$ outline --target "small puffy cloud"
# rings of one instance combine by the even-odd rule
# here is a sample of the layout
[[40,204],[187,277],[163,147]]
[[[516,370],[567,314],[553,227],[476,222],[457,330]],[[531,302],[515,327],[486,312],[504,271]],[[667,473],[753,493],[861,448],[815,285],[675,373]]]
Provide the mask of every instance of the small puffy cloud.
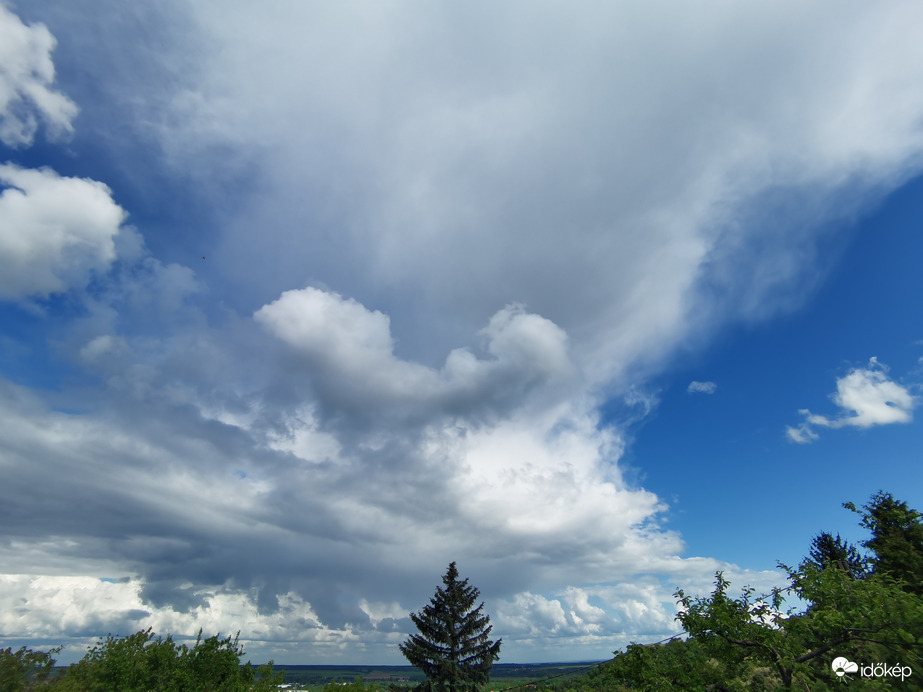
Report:
[[488,358],[480,358],[466,348],[451,350],[441,370],[395,356],[389,317],[378,310],[370,310],[355,300],[313,287],[284,292],[279,299],[257,311],[253,316],[265,329],[292,348],[304,364],[306,372],[327,402],[338,407],[363,408],[389,403],[418,409],[422,406],[458,412],[478,402],[493,401],[498,404],[510,404],[507,400],[540,383],[572,374],[573,370],[568,354],[566,333],[549,320],[527,312],[521,305],[511,304],[497,312],[480,332]]
[[604,609],[590,603],[589,599],[592,594],[588,593],[586,589],[568,586],[563,595],[563,600],[567,604],[569,614],[573,621],[582,625],[591,631],[598,631],[603,623],[612,620]]
[[692,381],[687,388],[687,392],[692,393],[714,394],[717,388],[716,383],[709,381],[704,382],[696,381]]
[[832,418],[812,413],[807,409],[799,410],[805,421],[797,427],[787,427],[786,434],[791,441],[798,443],[813,442],[818,436],[811,426],[833,428],[850,427],[867,428],[879,425],[911,422],[916,400],[906,388],[888,378],[886,366],[878,362],[877,358],[872,357],[866,368],[856,368],[837,380],[837,392],[830,397],[843,412],[837,417]]
[[561,602],[555,599],[550,599],[538,594],[524,592],[515,595],[510,602],[499,601],[495,619],[502,631],[517,635],[553,635],[573,628],[573,623],[569,621]]
[[84,178],[62,177],[50,169],[30,170],[7,163],[0,166],[0,185],[6,186],[0,194],[0,299],[15,300],[33,296],[43,297],[77,287],[85,286],[93,272],[105,270],[116,257],[115,239],[127,214],[112,198],[111,190],[104,183]]
[[9,147],[29,146],[32,142],[40,120],[44,122],[52,136],[72,132],[72,121],[78,113],[78,107],[64,95],[49,88],[55,79],[55,70],[51,57],[56,41],[45,25],[39,24],[28,26],[0,3],[0,140]]
[[381,622],[388,621],[390,625],[408,617],[408,610],[396,602],[370,602],[364,598],[359,600],[359,608],[368,615],[370,621],[374,627],[378,627]]
[[353,299],[344,298],[338,294],[310,287],[300,290],[286,291],[279,299],[256,312],[255,319],[276,336],[293,347],[301,354],[328,371],[335,371],[347,376],[380,379],[383,386],[391,386],[403,380],[409,387],[428,377],[428,369],[398,360],[393,353],[393,340],[390,330],[390,318],[381,312],[370,310]]
[[888,379],[886,366],[881,365],[873,356],[867,369],[853,369],[848,375],[837,382],[837,392],[834,397],[834,402],[850,414],[838,419],[831,420],[821,416],[810,416],[810,423],[832,427],[842,427],[848,425],[866,428],[876,425],[911,422],[915,399],[904,387]]

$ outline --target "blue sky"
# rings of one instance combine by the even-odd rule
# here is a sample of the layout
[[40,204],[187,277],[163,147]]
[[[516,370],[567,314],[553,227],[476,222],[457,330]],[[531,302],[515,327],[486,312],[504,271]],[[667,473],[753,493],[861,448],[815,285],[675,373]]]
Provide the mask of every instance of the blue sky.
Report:
[[641,3],[317,3],[169,2],[150,8],[91,0],[0,2],[0,539],[0,645],[67,645],[61,660],[75,660],[98,635],[147,628],[179,636],[239,630],[252,659],[291,663],[401,663],[398,647],[450,560],[481,589],[506,661],[601,659],[630,641],[654,641],[677,632],[672,591],[705,592],[720,568],[737,584],[766,589],[781,582],[776,560],[795,564],[822,529],[863,539],[843,501],[863,502],[880,488],[921,507],[917,410],[923,373],[920,323],[923,196],[923,51],[915,31],[923,12],[916,3],[780,3],[758,8],[720,1],[655,9]]
[[[916,455],[921,433],[914,424],[832,430],[812,444],[797,445],[785,436],[785,428],[798,424],[800,408],[831,414],[837,407],[828,399],[835,391],[835,381],[875,357],[890,368],[888,375],[914,395],[919,395],[923,342],[917,337],[919,318],[914,307],[923,303],[923,287],[914,272],[923,251],[919,234],[923,181],[916,179],[907,183],[848,230],[850,240],[822,285],[800,310],[763,324],[731,326],[706,347],[680,358],[647,386],[658,398],[657,408],[638,425],[624,462],[636,468],[643,485],[672,501],[673,522],[680,522],[688,551],[704,555],[717,540],[727,547],[729,559],[754,566],[798,561],[811,537],[821,530],[839,532],[857,542],[865,537],[840,504],[848,499],[860,503],[882,488],[916,506],[921,505]],[[714,394],[688,392],[689,381],[715,382]],[[682,459],[682,483],[677,483],[677,463]],[[756,500],[764,493],[773,500],[765,503]],[[722,492],[722,503],[714,502],[714,492]]]

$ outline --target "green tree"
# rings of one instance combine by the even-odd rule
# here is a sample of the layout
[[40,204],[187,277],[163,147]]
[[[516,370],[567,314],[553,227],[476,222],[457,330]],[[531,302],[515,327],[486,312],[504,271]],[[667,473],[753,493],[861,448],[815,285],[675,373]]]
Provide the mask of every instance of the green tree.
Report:
[[[778,590],[767,600],[755,597],[753,589],[747,587],[737,599],[728,594],[729,583],[719,571],[713,595],[703,598],[689,598],[680,589],[677,593],[681,610],[678,618],[689,634],[705,645],[711,656],[729,666],[769,667],[785,689],[796,683],[820,690],[831,679],[829,664],[833,654],[846,656],[853,660],[879,661],[892,659],[911,664],[922,641],[917,638],[923,630],[923,605],[918,597],[901,590],[890,578],[874,575],[864,579],[855,579],[835,565],[822,569],[809,565],[790,575],[793,591],[811,606],[802,614],[781,611],[782,592]],[[748,684],[739,689],[753,688]]]
[[598,690],[644,690],[648,692],[672,692],[676,690],[692,690],[719,689],[722,684],[736,675],[735,671],[724,662],[716,660],[702,643],[695,639],[674,638],[665,643],[647,644],[630,643],[624,652],[617,652],[613,660],[599,666],[584,676],[581,682],[581,689]]
[[[839,537],[824,532],[814,538],[808,555],[795,570],[780,563],[788,576],[788,586],[761,597],[749,586],[737,596],[732,595],[729,581],[718,571],[713,592],[707,597],[692,597],[677,589],[678,619],[690,637],[654,645],[633,644],[573,686],[585,690],[769,690],[793,688],[814,691],[840,689],[840,683],[851,682],[857,690],[919,689],[923,671],[923,598],[915,587],[921,582],[917,559],[923,552],[920,513],[881,491],[860,511],[848,502],[846,507],[862,515],[862,525],[871,532],[871,538],[861,544],[874,552],[868,559]],[[835,677],[830,663],[839,656],[866,664],[887,662],[909,668],[912,676],[907,680]],[[784,598],[797,597],[801,611],[783,610]]]
[[862,516],[860,524],[870,532],[872,536],[862,544],[873,552],[872,565],[876,573],[885,573],[904,583],[906,589],[918,595],[923,595],[923,517],[918,510],[909,508],[905,502],[895,500],[891,494],[879,490],[863,508],[865,512],[858,510],[853,502],[844,503],[844,507]]
[[55,661],[53,656],[60,652],[60,647],[52,649],[48,652],[34,651],[22,646],[18,651],[13,653],[12,648],[0,649],[0,692],[17,692],[21,690],[34,690],[44,685],[52,673]]
[[817,535],[812,541],[807,561],[822,569],[832,565],[840,568],[856,578],[860,578],[868,574],[868,567],[867,560],[858,552],[857,548],[841,538],[838,533],[835,538],[831,533],[824,532]]
[[[917,652],[923,644],[923,599],[913,587],[914,573],[920,515],[886,493],[878,493],[865,508],[862,525],[871,531],[873,537],[862,544],[875,551],[872,573],[865,569],[857,552],[838,538],[823,533],[814,540],[809,556],[795,569],[779,564],[787,573],[789,586],[760,599],[751,588],[745,588],[739,598],[729,596],[729,583],[719,571],[711,597],[691,598],[679,589],[676,594],[680,608],[678,618],[689,635],[705,645],[713,658],[731,666],[768,667],[785,689],[797,683],[807,689],[825,689],[831,681],[830,661],[833,655],[869,662],[893,661],[910,666],[915,677],[923,676]],[[793,594],[808,606],[802,612],[782,611],[784,594]],[[891,682],[864,680],[864,689],[887,689]],[[752,683],[739,689],[754,688]],[[847,508],[858,511],[847,502]]]
[[435,594],[419,613],[411,613],[410,616],[420,633],[412,635],[398,647],[410,663],[421,670],[429,680],[424,686],[431,690],[447,689],[451,692],[473,691],[488,681],[493,662],[499,658],[501,640],[489,641],[488,637],[492,627],[486,614],[482,614],[483,603],[475,607],[480,591],[467,583],[469,579],[459,580],[455,562],[451,562],[442,580],[445,588],[437,587]]
[[258,679],[249,663],[242,665],[240,659],[244,652],[235,637],[220,638],[216,635],[203,640],[201,630],[193,648],[176,644],[171,637],[156,637],[150,628],[122,638],[115,638],[111,634],[91,648],[81,661],[71,666],[55,685],[61,692],[101,692],[115,690],[122,692],[147,692],[151,690],[169,690],[179,692],[241,692],[253,690],[275,690],[282,681],[282,673],[273,674],[272,663],[260,668]]

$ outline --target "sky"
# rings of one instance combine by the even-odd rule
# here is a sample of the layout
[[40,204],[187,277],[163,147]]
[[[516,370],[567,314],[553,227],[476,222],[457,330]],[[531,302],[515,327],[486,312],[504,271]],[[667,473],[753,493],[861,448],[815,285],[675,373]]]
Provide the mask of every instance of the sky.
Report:
[[915,2],[619,2],[325,2],[206,0],[124,3],[113,0],[0,1],[0,646],[64,647],[59,662],[76,661],[99,636],[152,629],[178,638],[237,631],[253,662],[402,664],[399,648],[452,560],[481,592],[504,662],[602,660],[631,641],[652,642],[677,633],[675,591],[708,594],[716,572],[761,592],[785,581],[776,561],[797,564],[821,530],[865,539],[843,501],[866,502],[878,489],[923,508],[919,406],[923,376],[923,236],[923,6]]

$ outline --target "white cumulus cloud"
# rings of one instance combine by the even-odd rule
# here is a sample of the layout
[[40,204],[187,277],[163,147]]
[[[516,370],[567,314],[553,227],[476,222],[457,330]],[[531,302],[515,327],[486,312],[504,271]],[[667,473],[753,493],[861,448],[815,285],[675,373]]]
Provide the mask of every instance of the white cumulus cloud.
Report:
[[574,371],[568,355],[566,334],[544,317],[526,312],[522,306],[510,305],[497,312],[480,332],[487,358],[480,358],[464,347],[450,351],[441,370],[395,356],[389,316],[335,293],[310,287],[285,292],[280,298],[257,311],[253,317],[270,332],[289,345],[304,361],[320,394],[339,406],[380,407],[383,403],[394,406],[433,407],[449,411],[466,408],[478,401],[480,406],[493,399],[510,399],[541,383],[570,376]]
[[867,428],[880,425],[911,422],[913,410],[917,403],[916,398],[903,386],[888,378],[887,368],[873,356],[865,368],[856,368],[837,380],[837,391],[830,397],[841,410],[840,415],[832,417],[812,413],[807,409],[799,410],[805,420],[797,427],[787,427],[787,438],[798,443],[808,443],[819,437],[812,427],[838,428],[847,427]]
[[85,178],[63,177],[49,169],[30,170],[9,163],[0,165],[0,183],[4,188],[0,196],[0,299],[14,300],[32,296],[42,297],[85,285],[94,271],[104,271],[116,257],[116,237],[127,214],[112,198],[111,190],[103,183]]
[[78,108],[69,98],[51,88],[55,78],[55,69],[51,57],[56,41],[45,25],[39,24],[28,26],[0,2],[0,141],[11,147],[31,145],[40,120],[45,123],[50,134],[54,136],[72,131],[72,120],[77,116]]

